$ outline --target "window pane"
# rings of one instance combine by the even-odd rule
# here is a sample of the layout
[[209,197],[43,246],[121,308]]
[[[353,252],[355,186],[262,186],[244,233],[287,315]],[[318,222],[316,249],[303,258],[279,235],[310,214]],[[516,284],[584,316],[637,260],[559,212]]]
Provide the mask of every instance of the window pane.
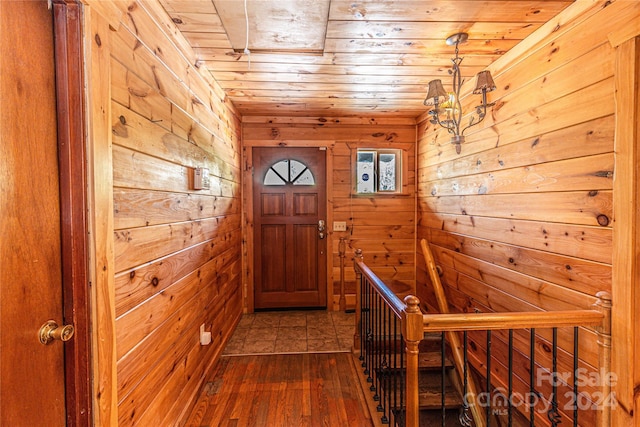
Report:
[[296,179],[302,172],[306,167],[304,164],[296,160],[289,160],[290,164],[290,173],[289,178],[290,182],[294,182]]
[[263,184],[269,186],[281,185],[285,185],[286,184],[282,177],[275,173],[272,167],[267,172],[265,176]]
[[305,169],[293,182],[294,185],[314,185],[315,181],[313,175],[309,169]]
[[379,177],[379,191],[396,191],[396,155],[393,153],[385,153],[383,154],[379,154],[379,168],[378,173]]
[[271,168],[285,180],[285,182],[289,180],[288,169],[289,161],[287,160],[282,160],[271,166]]
[[357,154],[357,168],[356,172],[357,176],[356,191],[359,193],[371,193],[375,192],[375,169],[374,171],[376,153],[372,151],[359,151]]

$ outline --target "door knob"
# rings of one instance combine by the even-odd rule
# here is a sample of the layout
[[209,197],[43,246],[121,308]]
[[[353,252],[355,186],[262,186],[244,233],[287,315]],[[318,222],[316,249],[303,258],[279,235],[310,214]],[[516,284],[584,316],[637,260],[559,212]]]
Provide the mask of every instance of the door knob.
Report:
[[324,239],[325,235],[324,233],[325,229],[325,221],[323,220],[319,220],[318,223],[318,230],[319,234],[318,235],[320,239]]
[[64,342],[69,341],[73,336],[75,331],[73,325],[65,325],[60,327],[55,321],[49,320],[40,328],[39,335],[39,339],[42,344],[46,345],[55,340],[60,340]]

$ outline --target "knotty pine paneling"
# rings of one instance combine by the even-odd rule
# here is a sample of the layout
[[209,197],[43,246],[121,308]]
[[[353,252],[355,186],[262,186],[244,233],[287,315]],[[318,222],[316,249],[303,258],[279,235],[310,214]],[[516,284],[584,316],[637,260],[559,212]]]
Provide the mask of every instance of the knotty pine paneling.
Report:
[[[337,308],[336,304],[340,290],[340,271],[339,242],[340,236],[346,238],[346,253],[344,274],[346,294],[351,296],[355,294],[355,274],[353,270],[353,251],[359,247],[363,250],[365,259],[380,278],[392,285],[397,292],[403,295],[415,290],[415,219],[416,205],[415,170],[416,160],[415,155],[416,125],[413,119],[350,117],[271,117],[255,115],[243,117],[243,142],[245,149],[245,170],[251,170],[250,149],[256,146],[282,146],[284,151],[289,146],[327,147],[328,165],[327,183],[329,204],[327,216],[329,248],[333,251],[328,258],[328,288],[335,298],[329,298],[329,309]],[[353,167],[354,162],[353,151],[358,148],[398,148],[404,151],[404,166],[403,195],[353,196],[351,190],[354,186]],[[333,232],[333,221],[345,221],[349,229],[345,232]],[[251,179],[245,179],[249,186],[245,188],[245,204],[250,203]],[[250,214],[246,220],[250,240],[252,227]],[[249,262],[249,269],[245,274],[251,284],[252,271]],[[252,208],[246,207],[248,213]]]
[[[496,104],[483,123],[469,130],[461,154],[457,154],[446,133],[424,119],[418,123],[417,169],[418,215],[417,238],[428,240],[437,262],[443,269],[442,281],[452,310],[465,312],[540,311],[590,308],[598,291],[611,291],[612,271],[614,145],[614,78],[615,52],[605,34],[638,18],[636,13],[625,13],[631,3],[622,3],[569,19],[524,49],[515,49],[512,56],[506,55],[490,66],[498,88],[488,96]],[[579,352],[581,366],[591,371],[598,361],[596,336],[592,329],[582,328]],[[419,253],[416,273],[417,293],[426,307],[434,311],[437,306],[423,259]],[[505,338],[495,333],[492,351],[492,376],[494,385],[505,381]],[[536,331],[536,362],[538,369],[550,367],[550,331]],[[571,371],[568,358],[573,348],[572,331],[560,331],[560,370]],[[474,332],[476,365],[482,373],[485,341]],[[528,353],[528,335],[516,339],[517,352]],[[465,111],[469,111],[478,100],[466,93],[463,102]],[[516,366],[515,375],[527,379],[527,367]],[[592,420],[594,413],[580,415],[583,420]]]
[[[212,365],[220,354],[242,311],[241,264],[241,173],[240,124],[238,116],[208,75],[195,68],[195,55],[171,28],[172,23],[150,3],[113,2],[123,12],[118,30],[112,32],[110,49],[112,156],[114,218],[113,243],[115,254],[115,344],[119,425],[180,425]],[[193,191],[193,171],[194,167],[207,167],[210,173],[210,190]],[[199,327],[203,323],[214,339],[210,346],[200,346]]]

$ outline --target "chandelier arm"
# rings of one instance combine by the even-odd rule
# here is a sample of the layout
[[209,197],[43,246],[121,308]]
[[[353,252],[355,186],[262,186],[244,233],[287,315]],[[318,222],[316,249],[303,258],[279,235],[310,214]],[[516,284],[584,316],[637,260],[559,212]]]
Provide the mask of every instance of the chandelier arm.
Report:
[[461,135],[464,135],[464,133],[467,129],[480,123],[486,118],[487,107],[492,107],[495,103],[487,104],[486,89],[482,89],[482,104],[477,106],[476,110],[478,121],[475,121],[475,117],[472,113],[470,123],[462,130]]
[[456,128],[447,124],[442,122],[437,112],[438,111],[435,111],[433,116],[439,126],[447,130],[448,130],[449,133],[454,133],[454,132]]
[[[474,121],[476,116],[472,114],[471,119],[469,125],[468,125],[462,130],[461,135],[464,135],[464,132],[471,127],[476,125],[482,122],[486,116],[486,106],[483,106],[483,110],[482,114],[478,114],[477,117],[478,117],[478,121]],[[480,107],[481,106],[477,107],[480,108]]]

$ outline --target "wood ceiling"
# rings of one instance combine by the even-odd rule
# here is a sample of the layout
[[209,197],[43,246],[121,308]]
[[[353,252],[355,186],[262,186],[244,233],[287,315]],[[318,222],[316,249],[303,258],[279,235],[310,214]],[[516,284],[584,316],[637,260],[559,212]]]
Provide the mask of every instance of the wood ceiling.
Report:
[[[445,44],[446,37],[461,31],[469,33],[469,41],[460,46],[463,77],[468,80],[570,4],[573,0],[434,0],[412,1],[280,0],[246,0],[246,11],[244,0],[159,0],[162,5],[198,55],[200,61],[210,72],[242,115],[329,116],[376,116],[417,117],[427,110],[423,103],[429,81],[441,77],[446,88],[450,83],[449,70],[454,48]],[[249,23],[249,55],[245,54],[247,19]]]

